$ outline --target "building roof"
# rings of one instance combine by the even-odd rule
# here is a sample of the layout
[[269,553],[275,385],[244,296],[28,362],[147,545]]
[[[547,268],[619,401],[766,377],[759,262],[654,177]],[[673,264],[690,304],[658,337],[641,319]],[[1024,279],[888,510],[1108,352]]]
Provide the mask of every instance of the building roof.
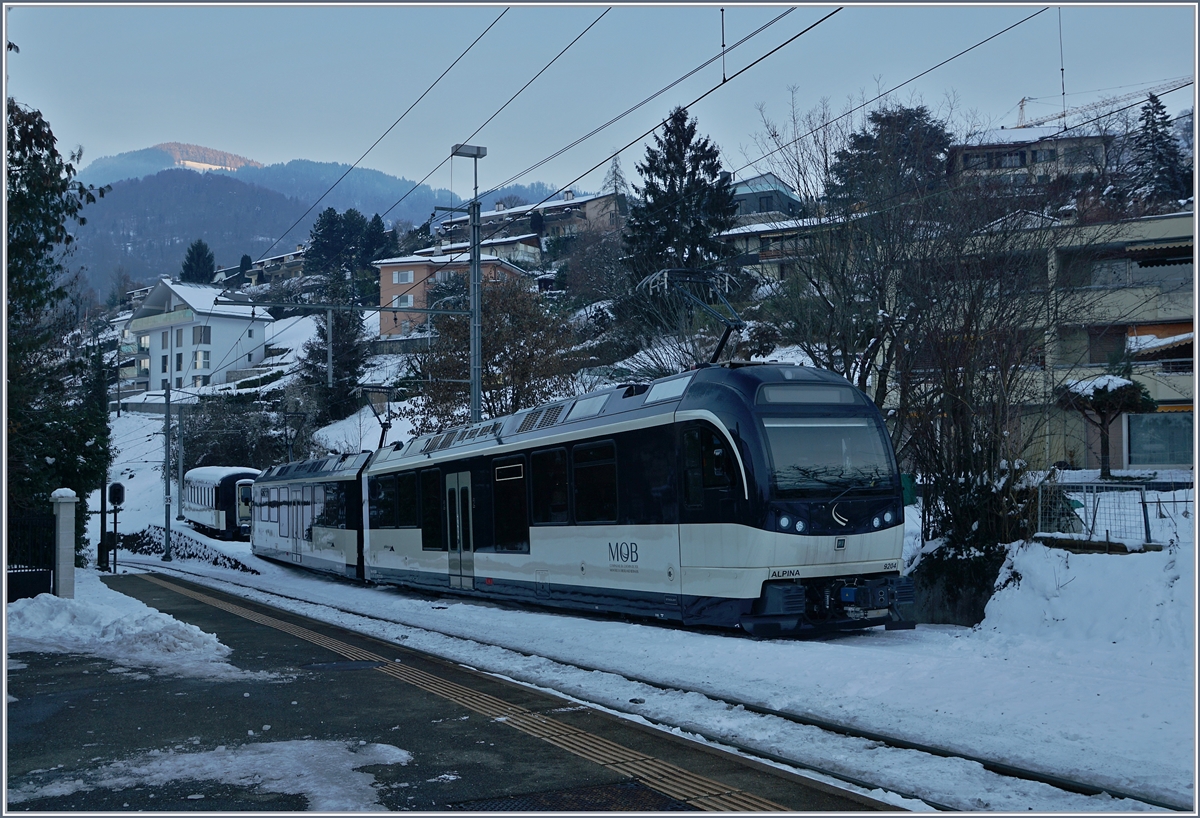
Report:
[[[244,293],[231,292],[216,286],[177,282],[166,279],[161,279],[130,318],[134,318],[161,313],[166,309],[169,293],[173,293],[197,314],[268,321],[273,320],[264,308],[255,309],[255,306]],[[215,304],[216,299],[220,296],[226,299],[235,299],[242,303],[232,304]]]
[[[523,216],[534,210],[548,211],[577,206],[587,202],[614,195],[610,193],[601,193],[589,195],[575,196],[570,199],[562,199],[549,201],[538,204],[515,206],[481,213],[481,219],[493,219],[499,216]],[[447,219],[439,224],[444,225],[463,223],[468,222],[469,216],[464,215]]]
[[[470,242],[458,242],[450,244],[436,245],[414,251],[415,254],[425,257],[449,251],[455,252],[469,249]],[[537,233],[527,233],[517,236],[495,238],[481,241],[481,247],[492,246],[500,246],[530,241],[538,238]]]

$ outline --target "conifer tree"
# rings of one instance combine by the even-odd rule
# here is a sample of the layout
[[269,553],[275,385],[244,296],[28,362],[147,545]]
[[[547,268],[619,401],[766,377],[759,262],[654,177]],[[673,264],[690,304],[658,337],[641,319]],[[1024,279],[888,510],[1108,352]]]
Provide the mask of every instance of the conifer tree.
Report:
[[1171,122],[1164,105],[1154,94],[1150,94],[1147,104],[1141,108],[1139,129],[1134,139],[1134,162],[1138,195],[1150,206],[1169,205],[1188,196],[1192,188],[1191,172],[1180,152],[1178,144],[1172,132]]
[[207,244],[201,239],[197,239],[189,245],[180,271],[180,281],[186,283],[211,284],[216,269],[215,256]]
[[708,267],[716,260],[732,255],[731,245],[718,239],[719,233],[733,226],[736,204],[730,179],[721,177],[720,150],[708,137],[697,137],[697,123],[684,108],[678,107],[671,112],[661,135],[654,134],[655,146],[647,148],[644,161],[636,165],[644,184],[633,188],[642,199],[631,207],[626,227],[625,242],[636,280],[666,268],[698,269]]

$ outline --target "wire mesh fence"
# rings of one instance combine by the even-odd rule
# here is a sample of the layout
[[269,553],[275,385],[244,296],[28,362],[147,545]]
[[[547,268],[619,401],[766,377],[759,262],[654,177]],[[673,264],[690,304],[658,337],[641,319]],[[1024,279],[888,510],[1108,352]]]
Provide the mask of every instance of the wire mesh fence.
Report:
[[1038,487],[1038,531],[1035,536],[1091,542],[1116,543],[1132,546],[1169,542],[1176,539],[1179,526],[1189,520],[1194,512],[1194,497],[1191,489],[1165,492],[1149,492],[1141,484],[1071,483],[1045,482]]

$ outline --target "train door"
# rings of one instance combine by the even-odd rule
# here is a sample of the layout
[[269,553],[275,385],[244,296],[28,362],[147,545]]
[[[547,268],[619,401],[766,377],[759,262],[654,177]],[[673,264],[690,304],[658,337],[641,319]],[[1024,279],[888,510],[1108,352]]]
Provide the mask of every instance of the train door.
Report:
[[236,520],[233,529],[234,533],[248,537],[252,518],[252,503],[253,479],[244,479],[237,481],[235,495]]
[[474,588],[473,556],[471,476],[470,472],[448,473],[445,479],[445,488],[449,561],[449,585],[453,588]]
[[302,487],[291,487],[288,508],[290,520],[292,559],[296,562],[302,562],[302,548],[304,537]]

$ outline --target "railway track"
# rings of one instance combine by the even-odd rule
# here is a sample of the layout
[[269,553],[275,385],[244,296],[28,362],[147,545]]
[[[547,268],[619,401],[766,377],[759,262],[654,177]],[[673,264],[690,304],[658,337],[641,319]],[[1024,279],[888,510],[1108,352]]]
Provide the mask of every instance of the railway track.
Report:
[[[1131,800],[1164,810],[1190,812],[1191,804],[1172,803],[1154,797],[1073,779],[864,729],[809,715],[773,709],[732,697],[715,695],[702,690],[682,690],[700,694],[710,700],[727,706],[848,737],[873,742],[881,746],[917,751],[941,758],[966,760],[978,764],[988,771],[1001,776],[1048,785],[1067,792],[1089,796],[1105,794],[1113,798]],[[607,673],[654,689],[680,691],[680,687],[662,683],[606,668],[542,656],[478,637],[469,638],[328,603],[316,603],[304,598],[259,588],[251,584],[224,579],[219,580],[175,566],[165,566],[158,560],[146,561],[138,555],[124,560],[122,564],[195,578],[207,584],[214,582],[250,591],[266,597],[328,608],[339,612],[390,625],[400,625],[414,630],[467,641],[529,657],[537,658],[580,671]],[[900,791],[890,785],[886,786],[737,742],[723,736],[707,734],[694,728],[686,728],[687,732],[709,742],[739,751],[747,755],[823,775],[866,790],[884,789],[904,798],[921,801],[940,811],[961,811],[963,807],[939,803],[921,795]],[[650,717],[636,709],[585,701],[574,695],[556,691],[561,695],[625,716],[635,716],[663,728],[685,729],[673,724]],[[519,683],[544,687],[543,683],[508,676]],[[363,635],[381,642],[386,641],[368,634]],[[338,622],[339,626],[354,630],[351,626]]]

